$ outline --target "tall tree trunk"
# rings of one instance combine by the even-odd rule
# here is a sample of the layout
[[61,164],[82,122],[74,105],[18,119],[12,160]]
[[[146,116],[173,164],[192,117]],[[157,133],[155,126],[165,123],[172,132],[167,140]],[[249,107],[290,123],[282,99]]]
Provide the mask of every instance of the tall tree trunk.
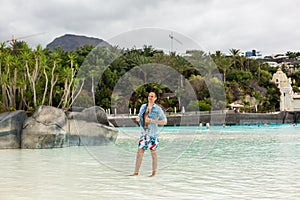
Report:
[[58,79],[58,78],[57,74],[55,77],[54,73],[56,66],[56,61],[54,61],[52,70],[51,75],[51,83],[49,97],[49,105],[52,106],[53,93],[54,87]]
[[36,61],[35,67],[31,75],[29,70],[28,63],[27,61],[26,61],[25,65],[27,73],[28,79],[30,83],[31,89],[33,93],[33,99],[34,107],[38,106],[37,105],[37,101],[36,88],[36,83],[35,83],[37,78],[37,74],[38,66],[37,68],[37,63]]
[[3,106],[7,108],[8,106],[8,101],[6,91],[6,86],[4,78],[3,79],[4,74],[2,72],[2,66],[0,62],[0,82],[1,86],[2,98],[2,102]]
[[45,101],[48,88],[48,83],[49,79],[48,81],[48,76],[46,72],[45,67],[43,71],[43,72],[45,76],[46,81],[45,84],[44,92],[42,101],[42,105],[44,105]]
[[9,104],[8,106],[7,90],[6,84],[2,84],[2,102],[4,106],[4,107],[8,108]]
[[70,102],[69,109],[75,102],[75,101],[81,92],[84,85],[84,80],[83,80],[80,87],[79,88],[78,92],[77,92],[75,96],[75,87],[73,87],[72,91],[71,95],[72,93],[72,98],[71,96],[72,100],[71,104]]
[[10,108],[14,107],[14,102],[13,104],[14,98],[13,93],[14,81],[13,81],[14,79],[11,80],[10,68],[8,68],[7,75],[7,81],[8,83],[6,87],[6,92],[8,100],[8,107]]
[[12,83],[12,87],[11,96],[12,94],[11,99],[12,99],[11,106],[14,108],[16,108],[16,99],[17,83],[17,71],[18,71],[16,67],[14,70],[14,75]]
[[94,78],[92,74],[92,86],[91,90],[92,92],[93,104],[96,105],[95,101],[95,97],[94,84]]

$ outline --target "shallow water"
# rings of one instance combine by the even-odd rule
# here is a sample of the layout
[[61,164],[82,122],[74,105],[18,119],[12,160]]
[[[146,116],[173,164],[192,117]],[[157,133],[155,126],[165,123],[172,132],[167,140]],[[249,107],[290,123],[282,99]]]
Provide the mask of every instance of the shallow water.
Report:
[[137,141],[139,130],[135,128],[120,128],[120,137],[115,145],[111,145],[99,147],[75,147],[59,149],[29,150],[0,150],[0,199],[116,199],[300,199],[300,127],[288,125],[272,125],[270,126],[251,126],[213,127],[208,130],[195,127],[166,127],[161,130],[159,151],[159,170],[157,176],[153,178],[148,177],[151,172],[151,158],[148,151],[145,155],[139,177],[127,176],[133,172]]

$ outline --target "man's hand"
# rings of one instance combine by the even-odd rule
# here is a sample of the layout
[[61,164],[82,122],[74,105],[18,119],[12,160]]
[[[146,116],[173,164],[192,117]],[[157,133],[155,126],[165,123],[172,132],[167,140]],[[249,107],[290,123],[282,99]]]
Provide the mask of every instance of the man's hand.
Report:
[[150,123],[154,121],[148,117],[146,117],[145,120],[146,123]]
[[140,121],[140,117],[136,117],[136,121],[139,122]]

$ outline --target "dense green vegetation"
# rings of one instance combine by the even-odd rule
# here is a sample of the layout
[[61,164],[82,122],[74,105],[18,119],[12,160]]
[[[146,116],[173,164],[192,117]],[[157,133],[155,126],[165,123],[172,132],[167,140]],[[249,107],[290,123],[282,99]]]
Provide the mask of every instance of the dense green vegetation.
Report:
[[[100,47],[95,49],[91,46],[86,46],[79,48],[72,52],[67,52],[59,48],[51,51],[38,45],[32,50],[26,43],[16,41],[8,47],[4,42],[0,46],[0,100],[2,112],[10,110],[21,109],[28,111],[33,111],[37,105],[49,105],[68,110],[74,105],[85,106],[98,105],[106,109],[118,108],[118,112],[128,113],[128,109],[138,108],[146,100],[147,94],[150,90],[155,90],[159,97],[158,102],[168,111],[180,110],[183,104],[187,110],[198,110],[205,111],[223,109],[230,103],[237,101],[245,105],[245,111],[254,111],[254,103],[260,112],[274,111],[279,109],[279,90],[270,81],[275,70],[259,61],[240,56],[238,50],[232,48],[230,57],[218,51],[209,55],[201,51],[189,51],[187,56],[178,55],[174,52],[169,54],[154,49],[150,46],[146,46],[142,49],[119,49],[115,47],[108,48]],[[192,87],[195,94],[191,93],[190,85]],[[299,73],[293,76],[298,77]]]
[[51,52],[47,49],[43,49],[39,44],[35,49],[32,49],[24,42],[17,41],[8,46],[4,43],[0,43],[0,81],[1,85],[0,96],[0,108],[1,112],[18,109],[30,112],[40,105],[49,105],[68,110],[72,104],[73,86],[76,79],[76,73],[79,68],[79,63],[82,62],[93,47],[87,47],[79,49],[74,52],[65,52],[60,47]]

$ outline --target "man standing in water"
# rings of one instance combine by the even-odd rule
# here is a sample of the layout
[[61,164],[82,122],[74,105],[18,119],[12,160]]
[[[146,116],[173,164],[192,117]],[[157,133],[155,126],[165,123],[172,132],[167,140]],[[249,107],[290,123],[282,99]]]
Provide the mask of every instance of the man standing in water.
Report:
[[138,153],[137,151],[135,170],[133,175],[137,177],[141,165],[144,152],[149,148],[151,152],[152,160],[152,173],[151,177],[156,175],[157,167],[157,153],[156,151],[158,147],[158,125],[167,125],[167,119],[161,107],[156,104],[157,96],[153,91],[148,94],[148,103],[143,104],[140,109],[138,116],[136,119],[140,126],[143,130],[139,141],[138,148]]

